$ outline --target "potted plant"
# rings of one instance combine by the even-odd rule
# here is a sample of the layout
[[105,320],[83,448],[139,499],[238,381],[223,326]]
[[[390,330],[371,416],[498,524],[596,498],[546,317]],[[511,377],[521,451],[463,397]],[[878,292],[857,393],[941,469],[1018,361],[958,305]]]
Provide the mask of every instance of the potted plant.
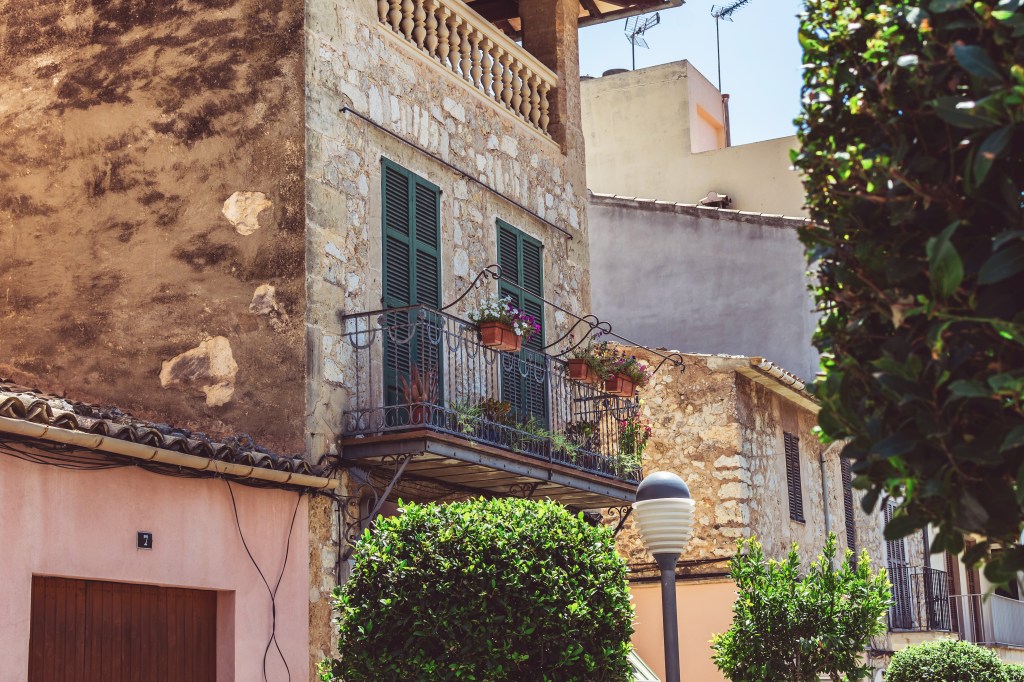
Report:
[[623,397],[632,397],[635,393],[636,389],[645,385],[651,376],[647,365],[639,362],[635,357],[617,354],[608,365],[609,376],[605,379],[605,391],[611,394]]
[[469,313],[469,319],[477,325],[482,345],[501,351],[516,352],[534,335],[540,332],[540,325],[535,318],[514,306],[510,296],[499,297],[495,296],[485,301],[478,310]]
[[608,341],[596,343],[590,340],[585,347],[578,347],[571,351],[567,364],[569,378],[592,385],[599,385],[603,383],[608,373],[608,361],[611,356]]
[[651,423],[637,414],[633,414],[623,419],[618,420],[619,448],[615,463],[616,473],[620,475],[629,475],[642,467],[642,457],[652,433]]
[[436,369],[432,368],[422,373],[416,363],[411,363],[409,377],[400,376],[400,387],[403,403],[409,408],[409,424],[422,424],[426,422],[430,413],[432,405],[436,403],[438,394],[438,377]]

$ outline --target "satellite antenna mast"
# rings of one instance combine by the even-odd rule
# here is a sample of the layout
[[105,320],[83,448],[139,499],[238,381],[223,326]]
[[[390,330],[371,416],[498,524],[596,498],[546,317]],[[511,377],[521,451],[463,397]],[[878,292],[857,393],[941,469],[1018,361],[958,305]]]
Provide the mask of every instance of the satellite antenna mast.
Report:
[[719,22],[722,18],[728,21],[733,21],[732,14],[751,2],[751,0],[734,0],[730,3],[725,5],[712,5],[711,14],[716,19],[716,46],[718,66],[718,88],[721,93],[722,89],[721,72],[720,40],[719,33]]
[[632,47],[632,69],[636,70],[635,50],[637,46],[646,49],[650,48],[643,36],[647,31],[660,23],[660,14],[656,13],[652,16],[644,17],[640,16],[629,17],[626,22],[625,31],[626,36]]

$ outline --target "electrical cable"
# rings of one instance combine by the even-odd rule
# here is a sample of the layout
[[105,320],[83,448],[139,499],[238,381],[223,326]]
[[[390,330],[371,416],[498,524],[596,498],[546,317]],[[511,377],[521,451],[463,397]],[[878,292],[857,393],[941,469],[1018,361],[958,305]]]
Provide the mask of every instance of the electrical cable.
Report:
[[283,561],[280,573],[273,588],[255,559],[246,541],[241,527],[235,498],[230,481],[225,480],[230,496],[237,529],[244,548],[264,583],[271,598],[272,621],[271,626],[271,635],[265,648],[262,662],[264,682],[268,682],[267,671],[267,659],[272,643],[276,649],[285,667],[289,682],[291,682],[290,668],[277,640],[276,635],[276,595],[284,576],[290,552],[290,542],[302,496],[302,492],[298,494],[287,536]]

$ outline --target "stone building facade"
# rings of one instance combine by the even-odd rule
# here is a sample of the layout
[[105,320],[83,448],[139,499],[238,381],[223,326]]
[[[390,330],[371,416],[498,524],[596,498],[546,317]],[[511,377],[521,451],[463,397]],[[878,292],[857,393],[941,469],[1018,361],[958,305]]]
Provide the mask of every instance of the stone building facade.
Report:
[[[782,559],[794,542],[805,565],[819,555],[829,529],[836,533],[841,553],[848,547],[846,494],[851,502],[854,551],[867,551],[875,568],[886,566],[881,515],[863,513],[859,492],[845,487],[838,445],[822,446],[813,432],[818,407],[797,378],[758,357],[682,354],[682,368],[662,365],[641,393],[643,415],[652,424],[652,436],[644,456],[644,471],[671,471],[684,478],[696,503],[693,536],[678,565],[681,643],[691,679],[717,682],[723,679],[710,659],[709,637],[728,628],[735,588],[726,573],[738,539],[756,536],[770,557]],[[627,518],[617,542],[632,567],[631,587],[637,610],[635,645],[641,656],[660,672],[663,659],[656,567]],[[626,347],[626,352],[655,367],[660,359],[639,348]],[[793,475],[799,480],[800,514],[795,514],[791,505]],[[787,440],[795,450],[795,458],[787,458]],[[828,491],[823,491],[823,467]],[[694,608],[702,615],[693,618]]]

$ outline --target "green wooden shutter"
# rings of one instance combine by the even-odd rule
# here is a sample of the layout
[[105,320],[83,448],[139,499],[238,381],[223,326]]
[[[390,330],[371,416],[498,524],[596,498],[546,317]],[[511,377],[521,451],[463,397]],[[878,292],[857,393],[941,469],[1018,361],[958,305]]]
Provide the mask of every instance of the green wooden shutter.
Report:
[[[440,238],[440,191],[438,187],[387,159],[382,159],[383,283],[383,304],[386,309],[417,305],[439,308],[441,303]],[[385,397],[387,405],[401,404],[399,376],[408,376],[413,362],[424,372],[433,366],[441,377],[440,354],[436,346],[422,342],[424,334],[417,334],[410,343],[397,344],[385,334],[384,348],[385,364]],[[405,328],[418,322],[408,310],[385,314],[385,324],[391,327]],[[398,338],[408,338],[408,333],[397,333]]]
[[541,331],[531,338],[520,353],[518,363],[504,363],[502,372],[502,400],[510,403],[517,418],[523,421],[533,418],[544,426],[548,425],[548,399],[547,360],[544,354],[543,256],[543,247],[541,243],[502,221],[498,221],[498,263],[502,269],[502,277],[509,282],[499,282],[500,295],[511,297],[514,305],[537,319],[541,326]]

